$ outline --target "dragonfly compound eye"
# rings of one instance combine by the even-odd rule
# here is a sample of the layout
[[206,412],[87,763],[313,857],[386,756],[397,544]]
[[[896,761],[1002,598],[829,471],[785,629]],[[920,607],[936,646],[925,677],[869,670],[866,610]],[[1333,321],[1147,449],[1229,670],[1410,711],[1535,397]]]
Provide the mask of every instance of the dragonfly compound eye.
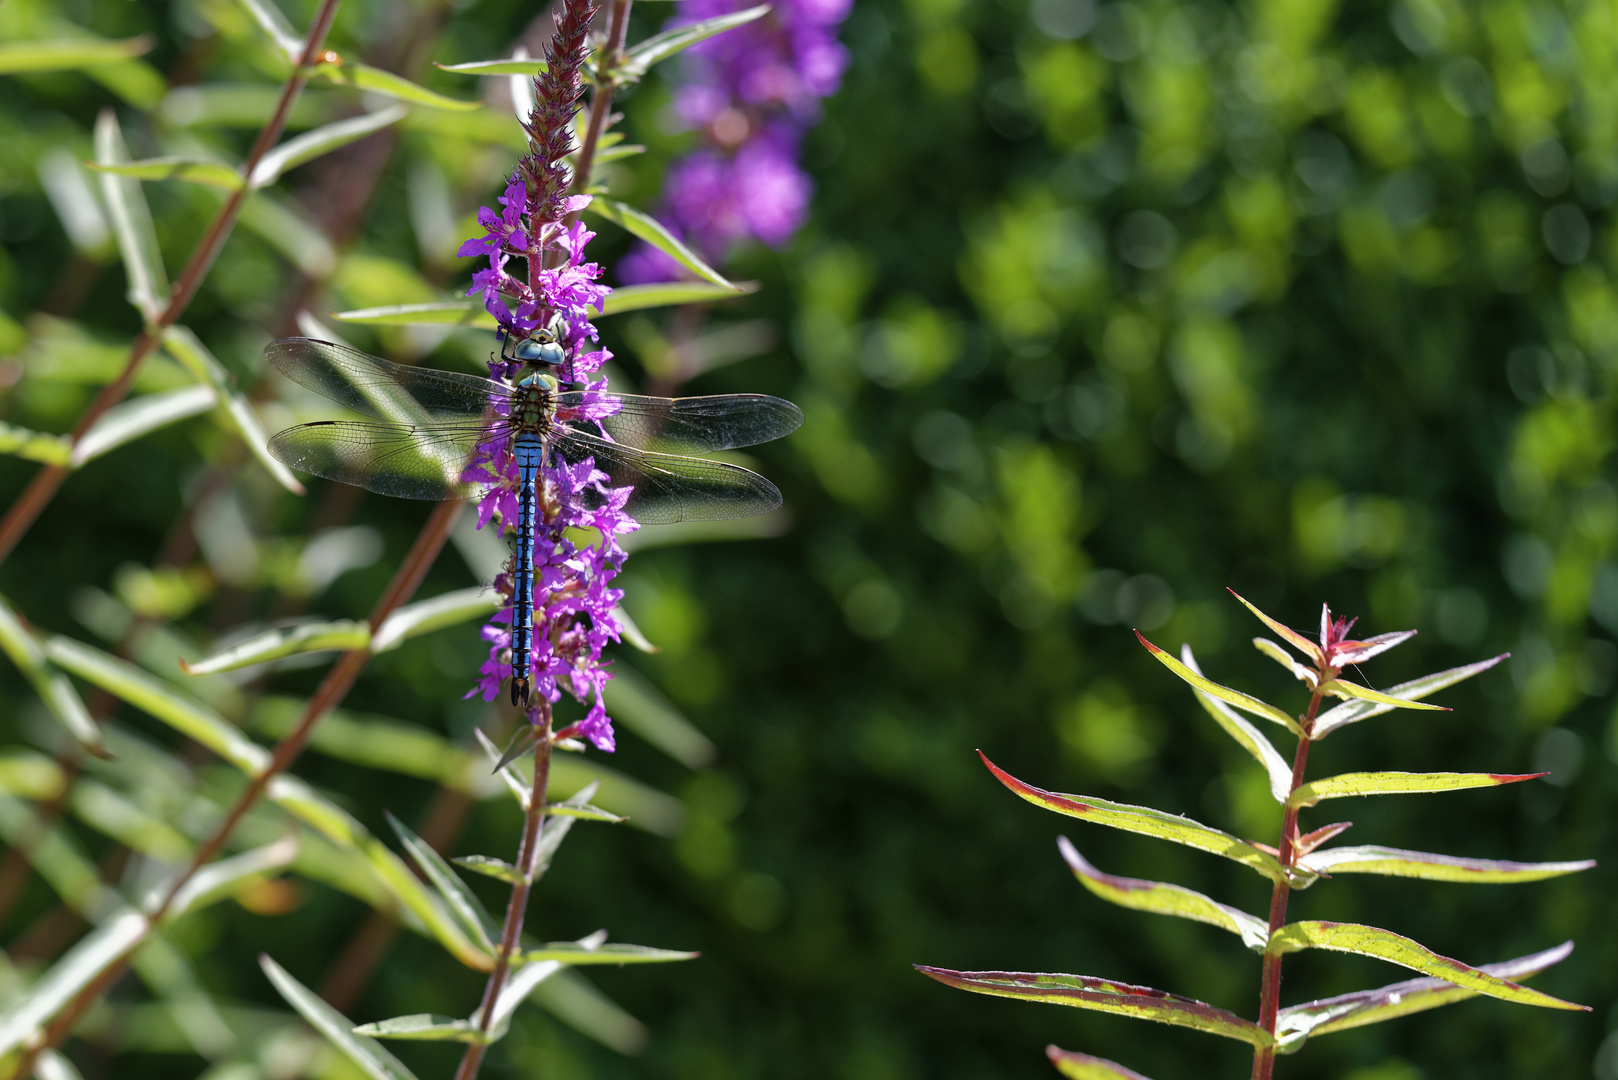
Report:
[[521,361],[556,366],[562,364],[566,357],[565,351],[561,345],[553,341],[538,340],[527,338],[518,343],[514,352],[515,358]]

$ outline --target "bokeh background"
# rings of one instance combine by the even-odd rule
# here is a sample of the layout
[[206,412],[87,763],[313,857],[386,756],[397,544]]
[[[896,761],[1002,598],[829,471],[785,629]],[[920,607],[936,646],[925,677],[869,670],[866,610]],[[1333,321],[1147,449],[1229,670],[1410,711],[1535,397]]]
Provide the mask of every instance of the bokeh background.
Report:
[[[1258,961],[1227,934],[1108,907],[1080,889],[1056,855],[1062,833],[1106,871],[1176,881],[1261,912],[1269,890],[1234,864],[1039,812],[1002,789],[975,760],[975,747],[1030,783],[1169,810],[1272,843],[1280,820],[1259,771],[1133,641],[1131,626],[1168,648],[1190,641],[1211,676],[1301,709],[1298,686],[1248,645],[1258,629],[1224,587],[1307,629],[1325,600],[1372,632],[1418,626],[1420,636],[1364,673],[1379,686],[1509,649],[1510,663],[1442,696],[1454,713],[1392,714],[1350,728],[1316,748],[1310,775],[1358,769],[1549,771],[1547,779],[1497,791],[1336,803],[1354,841],[1505,859],[1602,858],[1596,871],[1544,883],[1483,888],[1344,876],[1294,896],[1293,916],[1372,922],[1476,964],[1578,939],[1577,952],[1534,985],[1595,1007],[1579,1015],[1475,1001],[1311,1043],[1277,1075],[1385,1080],[1443,1077],[1618,1077],[1618,928],[1613,920],[1618,574],[1612,371],[1618,360],[1618,14],[1596,0],[1408,0],[1339,6],[1327,0],[858,0],[842,31],[852,64],[804,149],[816,189],[811,222],[786,248],[739,251],[725,266],[760,291],[702,312],[645,312],[601,321],[624,383],[790,395],[809,417],[799,434],[754,456],[787,495],[784,516],[728,530],[648,532],[626,566],[627,609],[660,652],[619,651],[641,692],[623,715],[682,714],[709,739],[671,757],[624,726],[612,784],[641,827],[578,827],[537,892],[528,926],[553,941],[608,927],[616,940],[703,951],[694,963],[587,973],[622,1011],[526,1007],[485,1068],[489,1077],[847,1078],[1051,1077],[1044,1044],[1106,1055],[1156,1078],[1246,1075],[1243,1046],[1155,1025],[960,994],[915,975],[909,965],[1096,973],[1256,1013]],[[36,626],[110,648],[135,612],[155,617],[133,655],[268,740],[323,667],[187,683],[174,659],[208,654],[224,635],[294,613],[364,618],[429,508],[315,485],[302,501],[278,490],[212,417],[135,442],[79,471],[0,571],[0,593]],[[76,176],[98,109],[115,108],[135,154],[244,154],[280,78],[264,38],[229,0],[4,0],[0,38],[153,34],[152,52],[113,69],[0,77],[0,421],[65,432],[139,330],[121,265]],[[540,51],[549,16],[512,0],[346,0],[331,44],[487,108],[471,115],[428,111],[293,173],[243,219],[185,319],[277,424],[312,406],[263,378],[262,344],[332,311],[450,296],[469,271],[452,256],[522,147],[502,79],[479,83],[429,66]],[[312,987],[363,969],[344,1006],[355,1019],[471,1011],[483,978],[314,874],[192,916],[168,935],[232,1033],[203,1056],[175,1005],[128,977],[69,1049],[86,1078],[349,1076],[287,1012],[254,963],[266,951]],[[511,719],[464,694],[484,649],[468,623],[375,659],[344,707],[351,737],[318,744],[295,769],[383,837],[386,811],[439,835],[447,853],[511,855],[520,819],[509,799],[437,785],[429,759]],[[66,802],[61,835],[115,887],[193,841],[231,771],[126,706],[109,721],[138,767],[90,767]],[[664,166],[691,143],[667,123],[669,86],[657,72],[621,99],[626,133],[649,152],[613,166],[622,198],[654,207]],[[36,873],[3,916],[9,993],[86,929]],[[396,359],[478,371],[490,336],[340,328],[350,341]],[[1397,981],[1396,968],[1333,954],[1301,954],[1287,961],[1287,1002]],[[204,187],[145,184],[172,273],[221,199]],[[0,663],[0,725],[9,755],[56,750],[60,738],[24,678]],[[353,92],[315,86],[294,113],[294,131],[356,111]],[[475,544],[441,556],[421,596],[477,584]],[[721,364],[694,374],[668,352],[696,321]],[[152,574],[180,521],[199,541],[176,572]],[[449,1075],[452,1048],[402,1046],[422,1077]],[[9,502],[38,466],[3,457],[0,494]],[[136,389],[172,388],[184,376],[159,357]],[[656,30],[669,5],[636,5],[631,38]],[[606,226],[591,250],[611,267],[629,241]]]

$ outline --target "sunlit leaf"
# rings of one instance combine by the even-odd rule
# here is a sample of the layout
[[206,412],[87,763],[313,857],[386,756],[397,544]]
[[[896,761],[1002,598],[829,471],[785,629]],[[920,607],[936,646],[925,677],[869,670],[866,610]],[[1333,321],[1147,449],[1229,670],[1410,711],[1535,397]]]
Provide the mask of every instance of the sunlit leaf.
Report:
[[265,954],[259,954],[260,966],[280,994],[301,1016],[371,1080],[416,1080],[413,1073],[377,1042],[363,1035],[355,1034],[353,1023],[296,980]]
[[460,879],[441,855],[389,812],[385,816],[414,862],[437,891],[465,933],[490,953],[494,951],[494,942],[500,937],[500,929],[477,898]]
[[295,63],[301,58],[304,48],[302,40],[272,0],[239,0],[265,34],[271,38],[288,61]]
[[164,329],[163,340],[166,351],[202,382],[213,388],[219,399],[225,406],[224,413],[245,447],[283,488],[298,496],[306,491],[285,465],[268,453],[267,435],[252,405],[242,393],[233,377],[189,328],[177,325]]
[[1516,1003],[1576,1011],[1589,1011],[1589,1007],[1575,1004],[1519,985],[1456,960],[1438,955],[1410,939],[1383,929],[1358,924],[1317,921],[1303,921],[1282,926],[1271,936],[1269,950],[1289,952],[1307,948],[1318,948],[1374,957],[1450,982],[1485,995]]
[[600,787],[600,781],[593,781],[575,794],[562,801],[549,803],[546,809],[547,816],[567,817],[581,820],[620,823],[628,819],[590,804],[590,800]]
[[593,198],[586,210],[621,226],[633,235],[657,248],[700,277],[735,293],[743,291],[708,265],[653,217],[623,203],[601,197]]
[[1085,888],[1100,898],[1123,907],[1188,919],[1216,926],[1236,934],[1249,949],[1262,953],[1269,939],[1268,923],[1264,920],[1189,889],[1173,884],[1104,874],[1086,860],[1065,837],[1058,837],[1058,845],[1063,857]]
[[396,610],[380,626],[371,642],[372,651],[378,653],[389,651],[405,641],[440,629],[483,618],[498,610],[504,603],[503,598],[492,590],[481,586],[474,586],[410,604]]
[[[564,965],[553,976],[543,979],[528,994],[528,998],[580,1032],[621,1054],[632,1055],[641,1052],[649,1038],[646,1026],[610,999],[575,971]],[[524,972],[535,969],[544,970],[549,965],[542,963],[522,967],[513,977],[513,982]]]
[[706,767],[714,761],[717,751],[713,743],[694,726],[648,679],[620,662],[613,669],[614,678],[607,684],[605,699],[608,710],[615,720],[688,767],[695,769]]
[[499,60],[479,61],[448,65],[435,62],[434,66],[446,71],[479,76],[520,75],[535,76],[548,70],[547,62],[543,59],[523,58],[509,58]]
[[269,764],[269,754],[208,706],[163,682],[132,664],[74,640],[52,635],[42,642],[46,656],[60,667],[100,687],[200,743],[250,776],[258,776]]
[[167,863],[177,863],[189,857],[193,849],[191,841],[165,822],[149,814],[121,794],[93,780],[82,778],[73,785],[70,802],[74,813],[81,821],[132,850]]
[[106,165],[92,162],[88,165],[94,172],[142,180],[177,180],[232,191],[242,188],[246,183],[237,170],[223,163],[200,159],[176,157],[164,157]]
[[622,80],[632,81],[640,79],[652,65],[670,57],[703,40],[762,17],[771,11],[771,7],[767,4],[689,23],[654,34],[627,49],[620,63],[610,73]]
[[40,1055],[34,1067],[35,1080],[83,1080],[82,1075],[65,1056],[55,1050],[45,1050]]
[[270,185],[291,169],[376,132],[404,118],[409,110],[402,106],[392,106],[319,127],[281,143],[261,158],[249,178],[249,186],[256,189]]
[[306,652],[365,648],[370,643],[369,625],[361,620],[340,620],[310,620],[262,632],[194,663],[181,662],[183,669],[189,674],[198,676],[215,674]]
[[1136,637],[1151,655],[1177,676],[1198,690],[1228,703],[1244,711],[1279,724],[1301,736],[1302,732],[1298,722],[1284,711],[1249,695],[1214,682],[1195,672],[1170,655],[1147,640],[1136,630]]
[[1206,1003],[1149,988],[1094,977],[1062,974],[987,971],[967,972],[917,965],[915,969],[942,983],[978,993],[1042,1003],[1059,1004],[1161,1022],[1236,1039],[1260,1047],[1273,1044],[1273,1037],[1258,1025]]
[[28,751],[0,753],[0,791],[23,799],[38,800],[56,798],[65,790],[66,778],[61,767],[44,755]]
[[692,281],[622,286],[616,287],[606,299],[604,315],[612,315],[634,310],[733,299],[737,296],[756,292],[760,285],[756,282],[719,283]]
[[1331,848],[1311,853],[1298,860],[1300,865],[1322,874],[1363,873],[1465,883],[1500,883],[1533,881],[1594,868],[1595,860],[1530,863],[1467,858],[1378,846],[1366,845]]
[[29,991],[0,1015],[0,1060],[4,1058],[28,1040],[35,1038],[56,1014],[106,969],[120,962],[145,936],[148,923],[144,913],[126,908],[100,921],[29,987]]
[[1348,665],[1362,663],[1408,640],[1416,635],[1417,631],[1413,629],[1386,633],[1361,641],[1346,641],[1339,644],[1334,651],[1334,658],[1337,667],[1341,668]]
[[64,465],[70,460],[73,443],[67,436],[48,434],[0,422],[0,452],[45,464]]
[[1319,643],[1273,619],[1233,590],[1226,590],[1274,632],[1317,664],[1322,663],[1324,659],[1324,651]]
[[526,880],[520,868],[498,859],[486,856],[473,855],[471,856],[457,857],[451,860],[455,864],[471,871],[512,884],[523,884]]
[[437,93],[395,74],[363,64],[344,61],[340,64],[326,63],[317,64],[311,73],[312,78],[386,96],[415,105],[460,112],[470,112],[483,107],[483,101],[458,99]]
[[151,35],[140,35],[129,39],[107,40],[90,37],[12,42],[0,45],[0,74],[86,69],[118,63],[149,52],[155,43]]
[[4,598],[0,596],[0,648],[31,683],[51,713],[63,726],[75,741],[93,755],[104,758],[108,756],[100,727],[94,721],[68,678],[47,659],[42,643],[20,620]]
[[1184,817],[1145,807],[1130,806],[1084,796],[1055,793],[1026,784],[1001,770],[979,751],[980,757],[996,778],[1012,791],[1033,804],[1072,817],[1109,827],[1164,839],[1223,856],[1243,864],[1273,881],[1284,880],[1285,872],[1274,857],[1231,835]]
[[[1478,996],[1476,992],[1438,978],[1417,978],[1371,990],[1354,992],[1281,1009],[1278,1017],[1277,1032],[1283,1052],[1291,1052],[1300,1047],[1306,1038],[1349,1029],[1408,1015]],[[1565,959],[1573,950],[1573,943],[1568,941],[1559,946],[1512,960],[1482,966],[1478,969],[1492,976],[1517,982]]]
[[1262,653],[1278,663],[1313,691],[1316,681],[1316,674],[1314,670],[1299,662],[1280,645],[1266,638],[1256,637],[1252,639],[1253,645]]
[[[1195,690],[1198,701],[1221,728],[1264,767],[1272,797],[1279,803],[1285,803],[1292,786],[1292,769],[1264,735],[1222,701],[1200,690]],[[1181,652],[1182,662],[1198,676],[1202,674],[1189,645],[1184,643]]]
[[604,944],[591,948],[576,942],[549,943],[523,952],[512,962],[523,964],[548,961],[556,961],[572,966],[662,963],[695,959],[701,955],[697,952],[676,951],[628,944]]
[[451,1041],[469,1043],[485,1042],[483,1035],[475,1025],[469,1021],[433,1014],[413,1014],[358,1026],[352,1029],[355,1036],[388,1039],[431,1041]]
[[460,326],[488,330],[498,329],[498,324],[478,300],[451,300],[436,302],[392,305],[333,313],[333,317],[341,321],[377,325],[406,326]]
[[1059,1072],[1073,1080],[1150,1080],[1145,1076],[1111,1061],[1085,1054],[1063,1050],[1050,1044],[1046,1049],[1047,1057]]
[[289,835],[282,840],[217,861],[201,868],[177,891],[167,914],[169,920],[177,919],[186,912],[204,907],[238,893],[245,885],[267,874],[283,869],[292,863],[299,851],[299,842],[296,836]]
[[1397,772],[1363,772],[1343,774],[1303,784],[1291,797],[1288,804],[1298,806],[1311,806],[1324,799],[1350,796],[1384,794],[1428,793],[1505,785],[1537,778],[1546,774],[1433,773]]
[[[169,289],[151,214],[138,180],[103,173],[99,178],[99,184],[125,268],[129,301],[149,322],[157,320],[169,302]],[[97,164],[107,166],[125,164],[131,159],[113,110],[105,108],[98,116],[95,127],[95,159]]]
[[1397,697],[1364,687],[1351,681],[1339,679],[1332,679],[1323,684],[1321,688],[1322,692],[1336,697],[1357,699],[1392,707],[1436,711],[1451,711],[1446,707],[1430,704]]
[[219,397],[213,386],[197,385],[180,389],[145,395],[121,402],[105,410],[74,447],[68,464],[76,468],[117,448],[153,432],[210,411],[219,403]]
[[[1438,691],[1495,666],[1511,654],[1504,653],[1489,659],[1431,674],[1389,688],[1383,693],[1392,698],[1409,701],[1420,700]],[[1347,700],[1317,716],[1311,737],[1317,741],[1339,727],[1390,711],[1395,706],[1364,700]]]

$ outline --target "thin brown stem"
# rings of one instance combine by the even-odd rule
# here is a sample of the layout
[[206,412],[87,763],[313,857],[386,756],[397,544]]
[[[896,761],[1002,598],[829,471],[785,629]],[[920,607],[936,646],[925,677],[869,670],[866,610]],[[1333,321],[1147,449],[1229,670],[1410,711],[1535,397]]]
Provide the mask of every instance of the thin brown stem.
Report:
[[[69,439],[76,444],[100,416],[126,396],[144,360],[160,342],[163,332],[177,323],[189,305],[225,243],[250,192],[245,184],[231,193],[210,224],[174,284],[168,305],[153,323],[146,327],[131,346],[124,368],[115,380],[103,387],[73,427]],[[325,40],[341,0],[323,0],[306,37],[300,60],[286,80],[269,122],[261,130],[238,172],[243,179],[249,178],[263,156],[278,142],[311,68],[322,55]],[[43,466],[0,520],[0,562],[4,561],[44,510],[66,479],[71,467],[55,464]]]
[[553,740],[549,702],[541,704],[542,728],[534,753],[533,779],[517,863],[523,880],[513,885],[505,916],[502,936],[494,967],[489,975],[479,1012],[480,1031],[486,1039],[468,1045],[455,1075],[455,1080],[475,1080],[486,1049],[496,1004],[509,974],[511,958],[519,944],[532,883],[537,867],[539,843],[546,815],[546,796]]
[[[171,883],[157,906],[148,912],[144,930],[115,961],[108,965],[63,1008],[46,1028],[42,1039],[22,1055],[8,1080],[19,1080],[30,1075],[39,1054],[60,1044],[94,1002],[122,975],[132,954],[163,920],[180,889],[223,847],[236,826],[264,794],[272,780],[295,762],[322,716],[342,701],[371,657],[368,648],[345,652],[316,690],[294,730],[275,746],[269,765],[252,780],[211,835],[197,849],[187,869]],[[439,503],[370,616],[373,633],[392,612],[409,599],[440,552],[464,504],[458,500]]]
[[[610,122],[611,105],[618,82],[612,73],[623,56],[627,33],[628,18],[632,0],[613,0],[610,19],[608,40],[597,66],[599,82],[590,104],[590,119],[585,139],[580,149],[574,183],[575,192],[583,192],[588,189],[594,157],[601,138]],[[577,218],[577,212],[569,216],[569,223]]]

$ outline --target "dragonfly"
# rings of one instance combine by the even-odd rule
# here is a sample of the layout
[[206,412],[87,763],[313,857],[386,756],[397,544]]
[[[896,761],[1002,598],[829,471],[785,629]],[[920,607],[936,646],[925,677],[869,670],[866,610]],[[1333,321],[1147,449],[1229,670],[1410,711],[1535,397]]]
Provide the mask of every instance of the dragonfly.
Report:
[[673,398],[610,393],[617,412],[598,419],[583,419],[581,411],[599,412],[602,393],[562,389],[556,374],[567,353],[554,334],[542,328],[524,337],[508,336],[500,355],[521,364],[506,381],[393,363],[341,344],[304,337],[288,337],[271,342],[264,351],[269,364],[295,382],[372,419],[368,421],[319,421],[285,429],[269,439],[270,454],[293,469],[394,497],[429,500],[474,498],[489,486],[465,478],[478,447],[505,444],[515,459],[519,481],[512,641],[511,702],[526,708],[530,694],[535,528],[542,468],[591,460],[615,488],[632,488],[624,511],[642,525],[737,518],[770,512],[783,504],[780,492],[767,478],[739,466],[697,455],[760,444],[788,435],[802,424],[804,414],[790,401],[757,393]]

